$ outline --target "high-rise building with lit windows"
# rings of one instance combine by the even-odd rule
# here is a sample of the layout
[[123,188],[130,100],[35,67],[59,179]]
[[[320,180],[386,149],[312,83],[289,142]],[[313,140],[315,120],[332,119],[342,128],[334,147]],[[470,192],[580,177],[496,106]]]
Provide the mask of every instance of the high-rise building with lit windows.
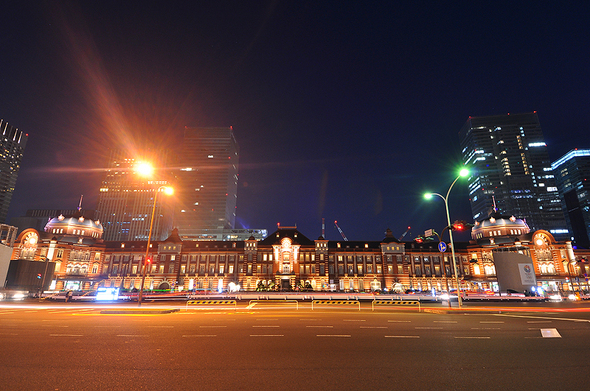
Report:
[[13,193],[15,189],[17,178],[25,147],[29,136],[16,128],[10,125],[2,119],[0,119],[0,132],[1,136],[0,143],[0,150],[1,154],[0,159],[0,223],[5,222]]
[[581,247],[590,248],[590,149],[576,149],[569,152],[552,164],[558,187],[562,200],[562,205],[569,230],[574,239],[575,244]]
[[[152,178],[144,178],[136,172],[136,165],[144,160],[133,156],[131,152],[124,150],[116,149],[111,151],[104,177],[101,184],[97,209],[97,216],[104,229],[102,239],[109,241],[146,241],[149,234],[151,218],[156,192],[161,190],[161,186],[167,185],[170,178],[166,173],[167,155],[166,151],[161,151],[149,153],[149,162],[157,168]],[[156,198],[156,206],[153,226],[151,240],[160,240],[166,238],[172,230],[172,200],[162,194]]]
[[179,236],[184,240],[190,240],[214,238],[234,228],[236,213],[239,154],[239,147],[231,127],[186,127],[184,133],[183,147],[179,159],[179,169],[177,173],[177,198],[179,203],[174,215],[174,226],[178,228]]
[[513,114],[479,117],[470,117],[459,132],[464,163],[471,173],[468,181],[471,206],[474,220],[479,221],[488,217],[495,208],[501,213],[525,219],[531,230],[548,230],[555,236],[567,238],[567,230],[557,187],[537,113],[533,113]]

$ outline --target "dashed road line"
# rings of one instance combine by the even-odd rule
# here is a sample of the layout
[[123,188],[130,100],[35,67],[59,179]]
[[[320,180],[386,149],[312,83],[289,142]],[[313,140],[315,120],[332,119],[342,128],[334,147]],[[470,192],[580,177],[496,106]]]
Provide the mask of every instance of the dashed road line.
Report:
[[412,335],[386,335],[383,337],[388,338],[403,338],[416,339],[420,338],[420,336]]
[[453,338],[458,339],[489,339],[492,337],[488,336],[456,336]]
[[328,337],[345,338],[349,338],[352,336],[350,335],[338,335],[330,334],[328,335],[315,335],[318,337]]
[[260,334],[258,335],[250,335],[250,337],[284,337],[284,335],[280,335],[266,334]]
[[198,337],[217,337],[217,335],[206,335],[199,334],[195,335],[183,335],[181,336],[187,338]]

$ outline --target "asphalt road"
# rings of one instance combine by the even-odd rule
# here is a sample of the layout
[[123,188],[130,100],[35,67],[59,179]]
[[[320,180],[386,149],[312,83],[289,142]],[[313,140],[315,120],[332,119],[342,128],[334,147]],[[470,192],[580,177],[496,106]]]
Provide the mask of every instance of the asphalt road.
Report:
[[[590,350],[590,312],[587,304],[505,305],[471,305],[450,311],[439,304],[428,306],[420,312],[413,308],[389,307],[371,311],[371,305],[315,307],[312,312],[310,303],[302,303],[298,310],[294,305],[238,303],[236,310],[231,306],[192,306],[188,309],[176,303],[143,304],[141,314],[134,305],[112,307],[89,304],[31,304],[3,304],[0,309],[0,389],[5,390],[387,390],[559,390],[586,389],[590,379],[587,361]],[[157,313],[163,308],[181,309],[172,313]],[[105,313],[115,309],[128,313]]]

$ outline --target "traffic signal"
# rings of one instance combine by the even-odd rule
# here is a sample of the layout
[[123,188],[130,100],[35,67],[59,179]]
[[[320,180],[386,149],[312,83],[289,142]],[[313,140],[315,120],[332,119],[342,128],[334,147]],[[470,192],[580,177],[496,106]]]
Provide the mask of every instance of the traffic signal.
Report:
[[146,264],[151,264],[152,261],[150,257],[147,257],[146,260]]
[[42,274],[40,273],[37,274],[37,279],[41,279],[42,278]]
[[452,225],[452,230],[460,231],[464,231],[465,227],[465,226],[464,222],[460,221],[455,221]]
[[418,243],[422,243],[424,241],[423,237],[418,237],[413,240]]

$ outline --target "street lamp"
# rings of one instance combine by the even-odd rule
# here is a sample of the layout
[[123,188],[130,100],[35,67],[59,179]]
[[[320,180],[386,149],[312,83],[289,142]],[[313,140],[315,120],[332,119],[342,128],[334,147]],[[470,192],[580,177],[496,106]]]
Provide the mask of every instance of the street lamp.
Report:
[[146,251],[143,263],[141,283],[139,292],[138,297],[138,306],[141,306],[145,281],[146,274],[146,270],[149,264],[148,260],[151,241],[151,236],[153,227],[156,205],[157,200],[157,196],[160,190],[164,190],[165,194],[169,195],[173,194],[173,188],[166,186],[159,186],[155,192],[151,216],[150,226],[149,230],[147,243],[146,247]]
[[[459,280],[459,276],[456,263],[454,246],[453,241],[452,228],[449,210],[448,201],[449,196],[452,189],[454,185],[458,180],[459,178],[467,176],[470,172],[466,169],[462,169],[459,174],[452,183],[449,188],[445,196],[438,193],[428,193],[424,194],[424,198],[430,199],[434,196],[437,196],[443,199],[445,206],[447,219],[447,223],[449,228],[450,246],[451,246],[453,266],[454,270],[457,287],[458,301],[459,308],[462,308],[462,303]],[[449,305],[450,303],[450,291],[449,293]]]

